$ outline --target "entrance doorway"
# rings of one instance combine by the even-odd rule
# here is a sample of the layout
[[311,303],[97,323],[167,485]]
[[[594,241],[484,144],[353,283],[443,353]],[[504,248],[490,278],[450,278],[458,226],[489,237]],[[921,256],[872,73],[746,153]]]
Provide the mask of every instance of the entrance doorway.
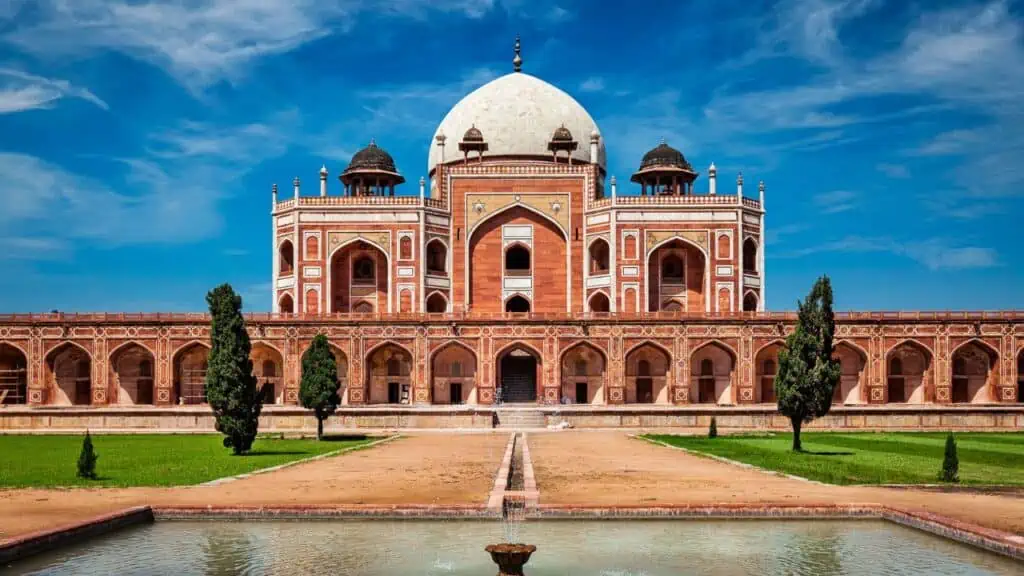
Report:
[[584,404],[588,402],[588,387],[586,382],[576,382],[575,398],[575,402],[579,404]]
[[653,392],[653,380],[649,377],[639,377],[636,381],[636,399],[637,403],[654,403]]
[[462,383],[454,382],[450,384],[449,391],[450,389],[449,400],[450,404],[462,404]]
[[536,380],[537,362],[534,356],[524,350],[513,350],[503,357],[500,364],[501,374],[501,401],[507,403],[521,403],[536,402],[537,398],[536,387]]
[[397,382],[388,382],[388,404],[398,404],[400,401],[400,384]]

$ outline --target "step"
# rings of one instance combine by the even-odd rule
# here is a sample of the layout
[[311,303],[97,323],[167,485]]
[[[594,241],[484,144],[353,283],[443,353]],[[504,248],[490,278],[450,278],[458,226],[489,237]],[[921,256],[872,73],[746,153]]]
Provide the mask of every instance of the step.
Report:
[[498,421],[498,428],[546,428],[547,422],[544,413],[536,409],[497,409],[496,413]]

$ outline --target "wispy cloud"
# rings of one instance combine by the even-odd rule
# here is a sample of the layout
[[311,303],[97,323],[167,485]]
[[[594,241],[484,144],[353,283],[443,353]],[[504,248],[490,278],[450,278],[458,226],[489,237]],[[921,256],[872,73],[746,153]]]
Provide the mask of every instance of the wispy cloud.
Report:
[[42,56],[75,57],[98,51],[116,51],[161,68],[195,92],[219,81],[236,82],[245,75],[251,63],[264,56],[285,53],[329,35],[350,31],[359,17],[371,12],[378,17],[423,19],[434,11],[479,18],[494,8],[494,0],[459,0],[448,2],[427,0],[294,0],[283,2],[272,0],[197,0],[185,3],[174,0],[41,0],[36,10],[20,12],[25,22],[2,38],[23,51]]
[[61,98],[78,98],[89,102],[105,110],[109,107],[104,101],[87,89],[75,86],[65,80],[45,78],[9,68],[0,68],[0,114],[52,107]]
[[817,194],[812,199],[813,205],[824,214],[832,214],[849,211],[857,206],[859,198],[859,194],[855,192],[847,190],[836,190]]
[[605,90],[605,82],[603,78],[598,76],[594,76],[586,79],[580,83],[579,88],[580,92],[599,92]]
[[880,163],[876,165],[876,169],[891,178],[898,179],[905,179],[910,177],[910,172],[907,166],[900,164]]
[[908,241],[899,241],[885,237],[848,236],[841,239],[782,253],[777,253],[775,257],[788,258],[797,258],[819,253],[886,253],[911,259],[934,271],[993,267],[999,265],[997,253],[993,248],[986,247],[957,245],[947,239],[942,238]]

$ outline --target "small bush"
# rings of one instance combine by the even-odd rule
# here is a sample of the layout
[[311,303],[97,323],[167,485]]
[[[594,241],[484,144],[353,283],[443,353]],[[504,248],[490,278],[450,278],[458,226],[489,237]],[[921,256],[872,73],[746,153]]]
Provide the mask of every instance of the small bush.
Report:
[[940,479],[945,482],[959,482],[959,464],[956,443],[953,434],[950,432],[946,439],[944,459]]
[[80,478],[95,480],[97,477],[95,468],[98,456],[95,452],[88,430],[83,441],[82,447],[77,464],[77,476]]
[[717,438],[718,434],[717,431],[717,427],[716,418],[713,416],[711,419],[709,428],[708,437],[710,439]]

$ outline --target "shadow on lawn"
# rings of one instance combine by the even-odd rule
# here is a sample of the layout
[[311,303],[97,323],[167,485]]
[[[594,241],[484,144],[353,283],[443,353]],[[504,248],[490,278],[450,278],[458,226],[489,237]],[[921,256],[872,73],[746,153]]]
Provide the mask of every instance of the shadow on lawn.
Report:
[[282,450],[265,449],[261,450],[252,450],[244,454],[247,456],[288,456],[311,455],[315,453],[311,451],[291,450]]
[[849,451],[821,451],[803,450],[802,452],[803,454],[820,456],[852,456],[856,453]]

